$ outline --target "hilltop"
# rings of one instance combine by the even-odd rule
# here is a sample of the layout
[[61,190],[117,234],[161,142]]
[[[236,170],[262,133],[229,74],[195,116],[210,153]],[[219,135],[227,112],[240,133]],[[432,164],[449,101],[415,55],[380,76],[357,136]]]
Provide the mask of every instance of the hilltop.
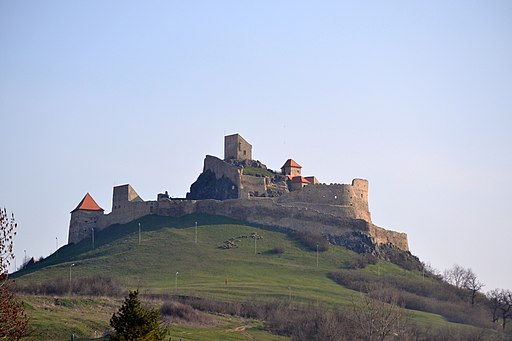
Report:
[[147,215],[170,217],[181,217],[193,213],[223,216],[253,223],[301,231],[318,235],[326,239],[335,240],[342,236],[352,238],[353,231],[357,231],[372,239],[375,245],[391,245],[403,251],[409,250],[406,234],[393,231],[375,225],[372,221],[368,201],[369,181],[364,179],[353,179],[351,184],[323,184],[314,176],[302,176],[302,166],[292,159],[288,159],[283,165],[280,172],[270,170],[262,162],[252,159],[252,146],[238,134],[225,136],[225,152],[224,159],[209,155],[205,156],[203,171],[191,186],[186,198],[171,198],[167,192],[158,194],[156,201],[144,201],[130,184],[120,185],[113,188],[112,211],[106,214],[88,192],[71,213],[68,243],[76,243],[92,237],[94,233],[114,224],[124,224]]

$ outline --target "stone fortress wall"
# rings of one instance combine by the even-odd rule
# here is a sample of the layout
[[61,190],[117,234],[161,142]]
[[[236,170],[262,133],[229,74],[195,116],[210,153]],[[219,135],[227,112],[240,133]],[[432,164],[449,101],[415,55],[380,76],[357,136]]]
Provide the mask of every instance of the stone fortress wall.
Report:
[[408,251],[407,235],[376,226],[372,222],[368,204],[368,181],[363,179],[354,179],[351,184],[312,184],[298,190],[289,191],[284,182],[285,177],[276,174],[274,179],[264,176],[245,175],[243,171],[244,167],[232,162],[228,156],[240,150],[244,156],[252,155],[252,146],[236,134],[225,137],[225,161],[210,155],[205,156],[203,172],[191,187],[191,196],[187,195],[187,200],[170,198],[167,194],[159,194],[156,201],[144,201],[129,184],[114,187],[113,191],[112,210],[109,214],[74,211],[71,215],[69,243],[75,243],[91,236],[92,228],[98,231],[114,224],[123,224],[150,214],[178,217],[194,213],[201,213],[226,216],[252,223],[308,231],[313,233],[339,235],[345,232],[356,230],[369,234],[378,244],[390,243],[403,250]]
[[90,237],[93,232],[93,229],[97,229],[96,231],[103,229],[103,220],[105,216],[103,211],[83,210],[77,210],[73,212],[72,211],[69,228],[68,243],[75,243]]

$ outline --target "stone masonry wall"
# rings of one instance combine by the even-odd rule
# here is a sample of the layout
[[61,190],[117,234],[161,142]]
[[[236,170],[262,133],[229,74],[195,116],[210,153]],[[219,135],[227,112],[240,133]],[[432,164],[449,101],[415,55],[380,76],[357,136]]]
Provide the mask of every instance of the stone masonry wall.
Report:
[[[327,185],[323,184],[311,185],[305,187],[301,190],[286,193],[277,198],[277,202],[283,204],[295,205],[306,204],[315,206],[319,209],[320,205],[324,205],[326,210],[330,212],[333,210],[338,211],[347,218],[358,219],[362,219],[371,223],[371,217],[368,206],[367,184],[367,180],[358,180],[357,186],[345,184],[341,184]],[[363,186],[366,181],[366,187]]]
[[224,152],[225,160],[233,159],[242,160],[252,160],[252,145],[250,144],[238,134],[232,134],[234,135],[225,136],[225,147]]
[[71,214],[68,239],[68,243],[76,243],[92,235],[92,228],[97,229],[101,229],[99,226],[104,216],[103,211],[99,211],[77,210]]
[[326,233],[336,234],[355,229],[367,232],[369,231],[368,223],[362,220],[356,220],[323,213],[312,209],[298,207],[277,205],[272,198],[256,198],[258,199],[242,200],[237,199],[220,201],[216,200],[180,201],[174,201],[160,202],[158,214],[165,216],[181,216],[193,213],[200,213],[225,216],[241,220],[264,225],[283,227],[298,230],[306,230],[310,232],[319,234]]
[[[131,203],[129,208],[98,217],[97,227],[98,231],[113,224],[129,222],[149,214],[178,217],[194,213],[200,213],[225,216],[249,222],[258,224],[288,228],[301,231],[307,231],[311,233],[336,235],[355,230],[366,233],[373,237],[378,244],[391,243],[403,250],[408,251],[407,234],[386,230],[372,224],[364,219],[354,218],[357,213],[354,207],[334,205],[298,203],[278,202],[276,198],[252,198],[250,199],[215,200],[173,200],[138,202]],[[70,227],[70,242],[77,242],[89,236],[88,232],[90,228],[83,230],[81,234],[72,235],[72,231],[81,231],[71,228],[73,221]]]
[[406,233],[402,233],[385,229],[372,224],[370,226],[369,233],[374,239],[377,244],[386,244],[390,243],[402,250],[408,251],[409,249],[407,235]]
[[214,156],[208,155],[205,158],[203,172],[209,170],[215,173],[217,179],[220,179],[221,177],[225,177],[232,181],[236,186],[240,187],[241,170],[235,166],[231,165]]
[[124,185],[116,186],[113,188],[112,211],[124,208],[128,204],[132,202],[143,202],[143,201],[132,187],[131,185],[128,184]]
[[245,175],[241,174],[241,198],[249,198],[250,194],[252,194],[255,196],[261,196],[267,193],[266,178],[264,177],[258,177],[249,175]]
[[124,205],[122,209],[118,209],[102,217],[98,224],[98,228],[102,229],[113,224],[124,224],[144,216],[151,214],[156,213],[158,208],[158,201],[147,201],[145,202],[129,202]]

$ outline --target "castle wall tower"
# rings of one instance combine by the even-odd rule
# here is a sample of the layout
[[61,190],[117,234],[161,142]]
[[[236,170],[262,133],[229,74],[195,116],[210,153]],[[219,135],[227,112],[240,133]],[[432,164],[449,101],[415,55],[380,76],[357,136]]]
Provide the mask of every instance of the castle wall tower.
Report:
[[128,184],[124,184],[126,185],[122,185],[114,187],[113,190],[112,213],[120,209],[125,209],[129,203],[136,202],[143,202],[143,201],[134,189]]
[[87,193],[75,209],[71,212],[71,216],[69,229],[68,244],[76,243],[90,236],[94,230],[91,229],[96,229],[100,220],[104,215],[104,210],[97,204],[89,193]]
[[301,166],[296,162],[292,159],[288,159],[285,163],[281,168],[282,174],[285,175],[292,177],[301,176],[301,172],[302,166]]
[[252,160],[252,145],[250,144],[243,138],[238,134],[231,135],[225,136],[224,156],[224,160],[236,159],[239,160]]

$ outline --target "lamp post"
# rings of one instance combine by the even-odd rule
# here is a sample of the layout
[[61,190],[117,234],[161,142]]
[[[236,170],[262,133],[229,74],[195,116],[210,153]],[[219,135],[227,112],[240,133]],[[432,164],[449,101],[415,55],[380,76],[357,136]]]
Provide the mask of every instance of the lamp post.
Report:
[[316,266],[318,269],[319,263],[319,252],[318,254],[319,250],[318,252],[319,245],[317,243],[316,245],[316,264],[317,262]]
[[94,251],[95,246],[94,239],[94,229],[93,227],[91,228],[92,234],[91,233],[92,239],[92,248]]
[[195,242],[197,245],[197,220],[195,223]]
[[177,295],[177,284],[178,276],[179,272],[177,271],[175,275],[175,295]]
[[26,249],[25,251],[24,249],[24,254],[23,267],[26,265],[27,261]]
[[141,223],[138,223],[138,243],[140,246],[141,242]]
[[76,263],[72,263],[69,268],[69,290],[71,295],[72,289],[72,281],[71,268],[76,265],[74,264]]
[[257,253],[257,236],[258,235],[254,234],[254,252],[256,256]]
[[56,253],[58,249],[58,237],[56,237]]

